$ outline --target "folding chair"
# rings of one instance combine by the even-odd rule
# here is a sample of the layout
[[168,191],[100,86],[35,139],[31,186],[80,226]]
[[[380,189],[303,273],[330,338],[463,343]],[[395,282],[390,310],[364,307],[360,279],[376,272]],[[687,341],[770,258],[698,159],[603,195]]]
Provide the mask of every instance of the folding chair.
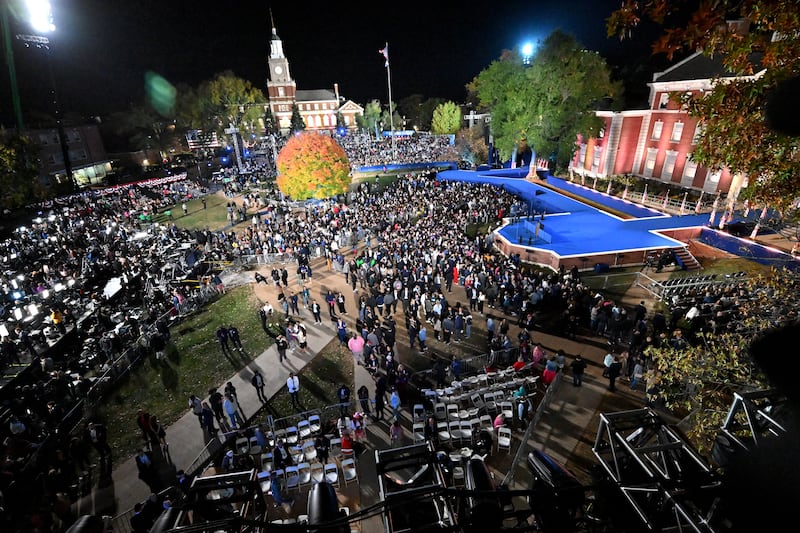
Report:
[[450,403],[446,405],[447,417],[448,421],[459,420],[459,406],[454,403]]
[[470,396],[471,401],[473,406],[479,410],[485,410],[486,406],[484,401],[481,397],[480,394],[475,393]]
[[498,408],[495,399],[495,392],[488,392],[484,394],[484,402],[487,410],[490,414],[495,415],[499,412],[497,410]]
[[426,417],[425,409],[423,404],[414,404],[413,409],[413,421],[420,421],[424,422]]
[[290,447],[290,453],[294,464],[297,465],[300,463],[305,461],[305,459],[302,447],[296,445]]
[[324,467],[322,463],[317,462],[310,464],[310,469],[311,479],[312,483],[317,483],[321,482],[325,480]]
[[258,456],[262,453],[262,448],[258,441],[258,437],[254,436],[249,439],[249,452],[251,455]]
[[235,444],[235,448],[238,454],[248,454],[250,445],[248,437],[241,437],[236,439]]
[[512,436],[512,432],[510,428],[504,427],[498,428],[497,445],[498,453],[501,449],[505,449],[510,455],[511,450]]
[[425,440],[425,434],[424,432],[425,424],[421,422],[413,422],[413,440],[415,443],[424,442]]
[[467,443],[471,444],[473,439],[473,435],[472,426],[470,420],[460,420],[461,439],[462,443]]
[[310,423],[308,420],[300,420],[297,425],[298,431],[299,439],[304,439],[309,437],[312,433]]
[[309,430],[310,428],[312,434],[319,432],[321,428],[321,423],[320,416],[316,414],[313,414],[308,417],[309,426]]
[[262,471],[267,472],[267,473],[271,471],[273,467],[273,452],[263,452],[261,455],[261,467]]
[[269,492],[271,484],[271,475],[269,471],[262,471],[257,474],[257,481],[261,489],[262,494],[265,495]]
[[298,442],[299,434],[297,426],[291,426],[286,429],[285,438],[287,443],[291,444],[295,444]]
[[351,458],[342,461],[341,465],[342,473],[344,480],[346,485],[351,482],[358,482],[358,476],[356,467],[355,460]]
[[509,422],[513,419],[514,415],[514,411],[513,402],[505,400],[499,403],[499,408],[500,412],[504,415]]
[[449,431],[452,444],[460,443],[462,439],[462,435],[461,428],[459,420],[449,421]]
[[332,457],[336,458],[341,456],[341,438],[336,438],[330,439],[329,453]]
[[297,489],[299,484],[300,479],[299,472],[299,467],[296,465],[290,465],[285,468],[285,486],[288,492],[293,489]]
[[443,443],[449,442],[451,439],[448,422],[446,421],[442,421],[437,423],[437,433],[439,441]]
[[310,463],[317,460],[317,450],[314,441],[310,440],[304,442],[302,448],[305,461]]
[[311,485],[311,470],[310,463],[306,462],[301,462],[303,463],[298,464],[298,471],[299,477],[298,486],[298,490],[302,490],[302,489]]
[[448,416],[447,411],[446,404],[441,402],[437,402],[434,406],[434,416],[437,421],[446,421]]
[[493,429],[493,420],[491,416],[487,414],[483,415],[482,414],[479,418],[481,428],[492,429]]
[[324,478],[326,482],[336,487],[339,487],[339,482],[338,467],[336,463],[329,463],[324,465]]

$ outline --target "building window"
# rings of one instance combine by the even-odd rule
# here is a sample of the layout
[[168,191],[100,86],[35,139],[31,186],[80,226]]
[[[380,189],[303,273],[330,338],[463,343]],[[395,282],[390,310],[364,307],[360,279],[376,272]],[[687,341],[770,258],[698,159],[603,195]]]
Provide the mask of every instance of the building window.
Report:
[[79,150],[75,150],[69,151],[69,155],[71,160],[83,160],[87,159],[87,155],[86,151],[82,149],[77,149]]
[[658,140],[660,139],[663,127],[663,121],[659,120],[658,120],[653,124],[652,140]]
[[661,93],[660,96],[659,105],[659,109],[667,109],[668,104],[669,100],[669,93]]
[[319,104],[315,103],[314,106],[314,110],[319,110]]
[[720,179],[722,172],[721,170],[717,170],[715,171],[709,171],[707,178],[708,181],[714,183],[718,183]]
[[677,151],[670,151],[672,150],[666,152],[666,155],[661,175],[661,180],[671,180],[672,178],[678,153]]
[[673,124],[672,134],[670,138],[671,142],[679,142],[681,138],[683,129],[683,122],[677,122]]
[[694,178],[696,174],[697,167],[697,163],[691,159],[691,154],[687,154],[684,169],[683,176],[683,180],[691,182]]
[[278,96],[280,97],[284,97],[285,95],[285,91],[284,87],[278,87]]
[[599,168],[602,151],[603,150],[599,147],[595,147],[593,153],[592,170],[593,172],[597,172]]
[[695,127],[695,130],[693,135],[692,144],[697,144],[699,140],[703,133],[703,128],[701,124],[702,123],[697,123]]
[[644,167],[644,173],[643,173],[645,177],[652,177],[655,166],[656,159],[658,151],[656,148],[649,148],[647,154]]

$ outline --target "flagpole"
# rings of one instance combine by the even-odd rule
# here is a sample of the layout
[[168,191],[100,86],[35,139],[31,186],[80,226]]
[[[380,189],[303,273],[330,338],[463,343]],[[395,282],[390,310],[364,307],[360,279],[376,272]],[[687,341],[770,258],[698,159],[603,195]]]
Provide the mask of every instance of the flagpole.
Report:
[[385,43],[386,57],[387,82],[388,88],[389,107],[390,119],[391,138],[392,144],[392,154],[393,162],[397,163],[396,158],[395,137],[393,123],[392,96],[391,78],[390,69],[390,64],[388,58],[388,42]]

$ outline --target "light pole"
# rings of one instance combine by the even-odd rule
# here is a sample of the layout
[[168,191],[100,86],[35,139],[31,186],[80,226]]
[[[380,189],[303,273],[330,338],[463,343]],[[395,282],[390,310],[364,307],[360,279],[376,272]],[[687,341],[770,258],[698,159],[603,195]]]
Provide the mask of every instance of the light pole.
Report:
[[17,126],[18,134],[20,134],[24,126],[23,121],[18,87],[10,32],[8,18],[10,0],[3,0],[0,6],[0,24],[2,24],[3,42],[6,61],[8,67],[10,84],[12,95],[12,104]]

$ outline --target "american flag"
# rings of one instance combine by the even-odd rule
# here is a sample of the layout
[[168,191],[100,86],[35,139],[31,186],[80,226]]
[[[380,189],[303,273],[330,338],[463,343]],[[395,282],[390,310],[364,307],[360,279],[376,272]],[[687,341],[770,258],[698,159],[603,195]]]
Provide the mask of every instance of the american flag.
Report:
[[385,59],[385,67],[388,68],[389,66],[388,42],[385,47],[383,49],[379,50],[378,49],[378,53],[382,55]]

